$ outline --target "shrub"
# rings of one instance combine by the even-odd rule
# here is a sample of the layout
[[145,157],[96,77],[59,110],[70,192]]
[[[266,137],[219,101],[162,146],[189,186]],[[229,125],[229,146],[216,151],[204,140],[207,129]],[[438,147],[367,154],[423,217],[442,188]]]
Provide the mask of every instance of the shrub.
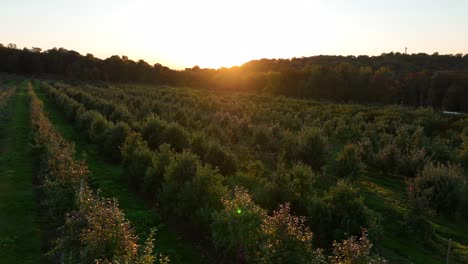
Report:
[[353,142],[360,138],[360,131],[359,122],[361,121],[353,122],[350,120],[345,121],[341,118],[339,118],[333,132],[335,137],[339,142],[344,143]]
[[280,143],[281,145],[281,150],[284,154],[286,160],[300,160],[300,152],[299,145],[297,141],[297,135],[296,135],[289,131],[285,131],[282,138]]
[[155,199],[157,194],[160,190],[164,179],[164,175],[168,166],[171,162],[171,158],[174,154],[172,150],[170,149],[170,145],[166,144],[160,145],[160,147],[154,163],[146,172],[144,182],[145,193],[151,197]]
[[312,232],[305,226],[305,218],[294,216],[290,214],[290,208],[289,204],[279,205],[279,209],[273,212],[273,215],[266,218],[261,226],[262,235],[264,236],[260,244],[260,263],[311,263],[316,257],[316,253],[312,247]]
[[248,261],[255,260],[258,250],[258,242],[262,236],[261,227],[267,215],[265,210],[256,205],[247,191],[241,188],[236,187],[231,195],[226,195],[222,200],[223,209],[213,213],[213,221],[211,225],[212,235],[214,244],[217,248],[225,251],[232,255],[238,253]]
[[268,127],[264,126],[255,126],[253,132],[253,134],[254,144],[260,147],[260,149],[264,149],[270,141],[271,137],[272,137],[271,132]]
[[106,131],[105,139],[104,152],[107,155],[114,161],[121,161],[121,154],[120,149],[124,143],[127,137],[131,132],[129,125],[123,122],[118,122],[118,123]]
[[82,105],[75,101],[70,100],[64,110],[67,120],[71,121],[71,122],[75,121],[76,116],[79,111],[84,111]]
[[325,165],[327,152],[327,139],[323,136],[321,131],[317,128],[313,127],[314,128],[309,128],[303,131],[300,136],[299,150],[300,154],[300,160],[309,165],[316,171],[321,169],[321,167]]
[[192,136],[190,144],[190,149],[196,154],[201,157],[205,157],[204,156],[207,151],[209,143],[209,140],[204,133],[196,133]]
[[431,142],[427,149],[429,153],[434,161],[443,162],[451,161],[454,157],[452,151],[448,148],[451,144],[449,139],[440,137],[441,136],[436,136]]
[[468,169],[468,127],[462,131],[461,136],[462,142],[461,147],[459,152],[459,156],[460,160],[464,166],[464,167]]
[[297,210],[303,212],[305,211],[306,198],[312,191],[312,186],[316,178],[316,176],[309,166],[302,164],[296,164],[290,169],[285,168],[284,164],[279,164],[275,172],[269,173],[263,181],[263,186],[259,193],[258,191],[256,197],[259,203],[266,208],[272,210],[279,204],[286,203],[291,203],[294,210]]
[[336,174],[341,177],[354,177],[362,173],[365,167],[361,157],[362,150],[359,145],[353,144],[347,144],[343,149],[338,155],[336,162]]
[[74,160],[75,150],[74,145],[67,142],[54,127],[45,114],[43,110],[43,103],[37,97],[30,84],[28,87],[28,93],[30,100],[30,108],[31,126],[33,133],[33,143],[35,148],[41,156],[41,167],[39,176],[44,188],[44,201],[48,208],[50,216],[54,221],[61,222],[65,213],[70,211],[73,207],[75,196],[75,191],[79,188],[81,183],[86,181],[89,172],[85,162]]
[[317,179],[317,175],[314,173],[310,167],[304,164],[299,163],[294,165],[289,171],[291,186],[292,197],[291,202],[295,211],[305,212],[307,197],[309,197],[313,191],[313,186]]
[[127,108],[121,105],[118,105],[114,107],[113,111],[109,117],[109,119],[115,122],[121,121],[126,122],[130,121],[132,117],[131,113],[129,112]]
[[383,172],[387,174],[394,172],[397,169],[398,163],[400,159],[400,151],[397,145],[392,143],[390,143],[381,148],[377,154],[375,159],[377,167]]
[[465,168],[467,168],[468,170],[468,139],[467,141],[463,143],[461,150],[460,148],[459,157],[460,159]]
[[361,156],[366,165],[370,165],[374,163],[375,157],[375,150],[373,142],[368,137],[364,137],[357,143],[358,145],[361,150]]
[[331,264],[365,264],[369,263],[376,264],[380,264],[387,263],[387,261],[381,257],[371,254],[371,249],[373,245],[369,239],[368,234],[365,230],[363,230],[360,238],[353,236],[339,243],[335,241],[333,244],[333,254],[330,258]]
[[162,143],[162,136],[165,129],[167,125],[165,121],[161,120],[159,117],[155,116],[150,116],[142,125],[141,130],[143,138],[147,141],[148,144],[151,149],[157,149]]
[[419,170],[420,171],[424,166],[424,165],[430,161],[430,159],[427,155],[426,151],[423,149],[415,149],[404,155],[402,157],[399,165],[398,170],[401,174],[410,177],[415,177]]
[[161,254],[157,257],[153,255],[154,239],[154,230],[143,245],[138,245],[138,238],[122,211],[118,207],[118,202],[114,199],[105,199],[91,193],[90,189],[84,188],[79,194],[79,198],[77,204],[77,210],[68,215],[60,237],[51,253],[55,254],[66,263],[138,263],[142,264],[161,263],[168,263],[169,259]]
[[444,212],[452,214],[461,206],[464,199],[466,184],[466,180],[463,174],[463,170],[460,166],[451,164],[447,165],[440,164],[428,163],[420,173],[410,182],[408,190],[411,198],[416,199],[421,199],[426,202],[429,207],[435,209],[437,213]]
[[181,151],[188,146],[189,142],[189,136],[188,132],[179,125],[175,123],[172,123],[167,126],[163,132],[162,137],[163,142],[166,143],[170,144],[176,151]]
[[182,216],[184,212],[181,209],[184,205],[180,203],[178,196],[183,188],[184,188],[193,180],[196,175],[198,167],[200,163],[198,158],[195,154],[185,151],[172,158],[164,173],[164,180],[159,198],[161,204],[165,210],[174,214]]
[[197,167],[199,164],[199,160],[197,156],[190,152],[184,151],[172,159],[168,167],[164,176],[165,181],[169,182],[172,181],[176,182],[179,184],[183,184],[185,181],[192,180],[195,175],[196,175]]
[[237,161],[235,155],[230,152],[217,143],[211,142],[208,146],[205,154],[203,157],[204,161],[214,166],[219,168],[222,173],[226,175],[233,174],[237,169]]
[[314,232],[317,234],[317,242],[324,246],[328,246],[334,240],[340,240],[344,238],[346,234],[355,235],[359,234],[361,228],[370,228],[377,236],[380,231],[377,222],[376,214],[365,206],[363,199],[359,194],[358,190],[344,180],[340,180],[337,184],[329,189],[323,197],[315,197],[315,199],[309,201],[308,216]]
[[76,124],[80,131],[89,131],[90,128],[92,123],[95,118],[101,114],[95,111],[85,111],[83,112],[78,112],[76,119]]
[[223,185],[224,177],[210,166],[203,166],[199,165],[195,176],[192,181],[184,186],[183,190],[179,193],[178,197],[182,206],[178,209],[183,213],[190,217],[197,224],[207,231],[209,230],[209,225],[211,222],[211,217],[214,212],[222,209],[221,199],[227,194],[227,187]]
[[106,132],[111,130],[113,125],[113,123],[108,122],[105,118],[105,117],[100,114],[94,114],[92,119],[91,120],[90,126],[88,131],[88,135],[90,139],[93,143],[100,144],[104,145],[103,144],[105,140],[105,136]]
[[124,170],[126,174],[127,179],[132,187],[139,187],[143,183],[146,172],[153,164],[154,160],[154,155],[149,149],[146,144],[142,139],[140,134],[133,132],[127,138],[122,146],[121,151],[123,162]]
[[414,240],[419,241],[423,241],[421,242],[431,245],[428,243],[432,240],[432,236],[434,232],[432,225],[425,219],[425,215],[427,214],[427,210],[421,204],[417,204],[417,201],[413,201],[413,204],[409,210],[404,214],[403,223],[401,231],[401,235],[403,235]]

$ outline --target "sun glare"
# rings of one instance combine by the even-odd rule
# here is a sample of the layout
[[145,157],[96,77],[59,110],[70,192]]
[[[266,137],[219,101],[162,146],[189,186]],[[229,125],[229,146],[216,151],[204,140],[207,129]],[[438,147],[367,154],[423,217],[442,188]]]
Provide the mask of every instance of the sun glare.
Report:
[[[235,65],[239,65],[253,59],[304,56],[312,55],[314,50],[326,50],[334,45],[321,42],[316,36],[325,36],[329,40],[334,41],[343,28],[339,29],[334,22],[328,22],[326,26],[319,22],[324,17],[319,13],[310,16],[314,11],[314,1],[305,8],[295,4],[286,4],[281,2],[249,1],[224,2],[214,1],[209,3],[201,2],[192,2],[172,1],[168,2],[149,2],[147,7],[143,10],[137,5],[131,5],[112,12],[112,17],[109,21],[123,21],[117,26],[113,23],[108,25],[118,43],[131,52],[131,57],[142,57],[178,68],[191,67],[197,65],[203,68],[229,67]],[[338,21],[339,18],[327,17],[332,21]],[[165,58],[158,54],[169,54]],[[309,25],[306,31],[302,25]],[[127,19],[118,20],[122,17]]]

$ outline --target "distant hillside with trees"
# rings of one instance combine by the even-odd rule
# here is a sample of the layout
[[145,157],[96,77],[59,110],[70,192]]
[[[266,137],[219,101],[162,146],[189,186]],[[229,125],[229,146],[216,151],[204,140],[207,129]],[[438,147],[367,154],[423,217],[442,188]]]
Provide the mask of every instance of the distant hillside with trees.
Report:
[[455,111],[468,111],[468,54],[442,55],[435,53],[431,55],[421,53],[417,54],[387,53],[377,56],[319,56],[285,59],[269,59],[253,60],[242,65],[229,68],[211,69],[202,69],[197,66],[183,70],[174,70],[160,64],[151,65],[143,60],[134,61],[125,56],[112,56],[104,60],[95,57],[91,54],[82,55],[75,51],[62,48],[43,51],[39,48],[18,49],[15,44],[0,45],[0,71],[22,75],[47,76],[86,81],[127,82],[189,86],[194,88],[213,89],[253,90],[294,97],[320,99],[344,102],[398,104],[417,106],[426,106]]

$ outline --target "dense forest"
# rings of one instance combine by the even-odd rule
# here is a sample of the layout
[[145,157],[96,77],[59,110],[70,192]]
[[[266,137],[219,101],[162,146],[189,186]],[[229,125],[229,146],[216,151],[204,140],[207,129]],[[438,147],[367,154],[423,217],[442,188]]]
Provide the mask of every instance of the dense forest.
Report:
[[468,101],[463,99],[468,97],[468,55],[410,54],[388,53],[377,56],[320,56],[286,59],[263,59],[248,62],[239,67],[212,69],[202,69],[197,66],[180,71],[157,64],[152,66],[143,60],[134,61],[125,56],[112,56],[104,60],[95,57],[91,54],[82,55],[75,51],[58,48],[43,51],[39,48],[17,49],[16,44],[0,45],[0,72],[39,76],[48,76],[85,81],[104,81],[128,83],[133,82],[152,84],[162,84],[209,89],[251,90],[289,96],[346,102],[400,104],[415,106],[431,106],[435,108],[457,111],[468,111]]

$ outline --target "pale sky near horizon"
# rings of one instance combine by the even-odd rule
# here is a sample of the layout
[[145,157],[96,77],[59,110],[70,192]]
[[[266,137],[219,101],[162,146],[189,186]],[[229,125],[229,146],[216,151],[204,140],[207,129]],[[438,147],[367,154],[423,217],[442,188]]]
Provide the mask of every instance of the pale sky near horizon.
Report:
[[286,58],[319,55],[376,55],[393,51],[402,53],[407,46],[409,54],[423,52],[430,54],[437,52],[444,54],[468,53],[468,1],[462,0],[395,0],[391,1],[377,0],[282,0],[238,0],[234,1],[214,0],[183,1],[179,0],[135,0],[131,1],[115,0],[82,0],[78,1],[30,0],[0,0],[0,44],[16,43],[19,48],[39,47],[44,50],[59,46],[84,54],[91,53],[100,58],[106,58],[112,55],[125,55],[134,60],[143,59],[151,64],[158,63],[177,69],[195,66],[216,68],[222,66],[240,65],[252,59],[269,58]]

